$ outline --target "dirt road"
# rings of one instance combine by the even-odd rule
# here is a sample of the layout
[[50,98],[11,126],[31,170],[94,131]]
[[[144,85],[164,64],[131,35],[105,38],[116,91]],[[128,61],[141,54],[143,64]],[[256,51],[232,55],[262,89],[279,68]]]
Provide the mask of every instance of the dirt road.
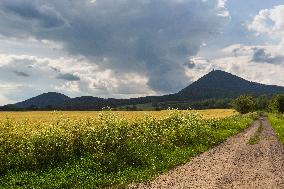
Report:
[[[130,188],[140,189],[141,188],[168,188],[172,189],[185,188],[199,189],[216,188],[225,188],[252,189],[256,188],[271,189],[284,189],[284,149],[282,144],[278,140],[274,131],[268,122],[266,118],[263,120],[256,121],[252,126],[242,133],[234,137],[217,147],[193,159],[187,164],[179,167],[165,174],[160,176],[151,182],[130,186]],[[253,145],[249,142],[252,137],[256,138]],[[259,138],[255,137],[258,132]],[[262,130],[258,129],[260,127],[264,128]]]

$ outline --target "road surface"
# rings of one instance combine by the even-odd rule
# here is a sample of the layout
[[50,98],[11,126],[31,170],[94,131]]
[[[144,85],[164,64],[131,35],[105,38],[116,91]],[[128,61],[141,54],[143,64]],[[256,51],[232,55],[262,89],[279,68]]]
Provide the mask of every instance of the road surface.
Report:
[[[284,189],[284,148],[277,138],[275,133],[266,117],[264,119],[256,121],[253,125],[242,133],[228,140],[219,146],[192,159],[188,164],[178,167],[171,171],[165,174],[160,176],[151,182],[131,185],[129,188],[136,189],[144,188],[157,189],[167,188],[172,189],[181,189],[185,188],[196,189],[220,189],[224,188],[247,189],[261,188],[259,189]],[[255,143],[257,144],[249,144],[249,140],[256,135],[258,129],[262,124],[263,130],[259,134],[259,139]]]

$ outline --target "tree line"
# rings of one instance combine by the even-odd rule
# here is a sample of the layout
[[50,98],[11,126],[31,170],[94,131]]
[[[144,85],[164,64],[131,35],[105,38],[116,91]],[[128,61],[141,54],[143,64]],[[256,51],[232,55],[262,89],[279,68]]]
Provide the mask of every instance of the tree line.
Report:
[[266,95],[262,95],[258,97],[254,97],[250,95],[242,95],[235,99],[232,103],[232,107],[242,114],[244,114],[255,111],[267,111],[277,113],[284,113],[284,95],[282,94],[278,94],[271,97]]

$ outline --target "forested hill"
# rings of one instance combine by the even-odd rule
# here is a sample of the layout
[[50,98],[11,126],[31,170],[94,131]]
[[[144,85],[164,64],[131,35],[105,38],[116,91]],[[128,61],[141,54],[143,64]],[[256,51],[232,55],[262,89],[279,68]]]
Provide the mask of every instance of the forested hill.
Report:
[[117,109],[128,109],[132,110],[141,109],[165,109],[169,107],[184,109],[190,108],[220,108],[227,107],[231,99],[243,94],[249,94],[257,96],[265,94],[270,95],[280,93],[284,93],[284,87],[272,85],[266,85],[249,81],[229,73],[222,71],[216,70],[207,74],[187,87],[176,93],[162,96],[152,96],[127,99],[106,99],[95,97],[87,96],[74,98],[70,98],[60,93],[46,93],[18,103],[1,107],[0,110],[51,110],[55,109],[64,110],[100,110],[105,107],[109,107]]
[[245,94],[260,95],[265,94],[270,95],[268,94],[283,93],[284,91],[284,87],[277,86],[273,85],[266,85],[254,82],[248,81],[244,79],[227,72],[217,70],[209,73],[176,94],[182,97],[181,98],[193,100],[193,101],[197,100],[201,100],[215,98],[219,99],[222,98],[234,98],[240,95]]
[[40,95],[36,97],[31,98],[22,102],[16,103],[15,105],[19,107],[34,107],[43,108],[51,106],[55,107],[59,107],[64,105],[65,102],[71,99],[67,96],[62,94],[53,92],[48,92],[50,93],[45,93]]

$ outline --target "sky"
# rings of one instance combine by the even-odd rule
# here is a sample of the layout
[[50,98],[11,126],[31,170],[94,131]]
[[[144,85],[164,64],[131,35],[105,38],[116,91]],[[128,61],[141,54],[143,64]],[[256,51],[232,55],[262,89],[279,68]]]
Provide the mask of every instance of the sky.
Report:
[[60,92],[71,97],[88,96],[124,98],[175,93],[182,89],[214,69],[226,71],[255,82],[284,86],[284,0],[135,0],[29,0],[0,0],[0,105],[17,102],[47,92]]

